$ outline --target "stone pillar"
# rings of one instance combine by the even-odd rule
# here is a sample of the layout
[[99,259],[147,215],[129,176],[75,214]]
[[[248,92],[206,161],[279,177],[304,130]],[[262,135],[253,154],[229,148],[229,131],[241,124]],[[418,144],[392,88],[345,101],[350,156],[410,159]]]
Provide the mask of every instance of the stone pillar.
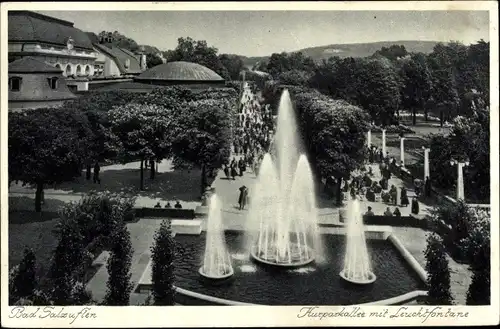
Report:
[[403,167],[405,165],[404,156],[404,142],[405,138],[403,137],[401,137],[400,140],[400,162]]
[[430,169],[429,158],[430,148],[422,147],[424,151],[424,175],[423,179],[425,183],[426,178],[429,177],[430,179]]
[[371,144],[372,144],[371,137],[371,130],[368,130],[367,135],[367,144],[369,148]]
[[386,157],[386,129],[382,129],[382,148],[383,156]]
[[464,167],[469,165],[469,161],[461,162],[460,162],[456,160],[451,160],[450,163],[452,165],[457,165],[457,171],[458,169],[457,176],[457,201],[461,199],[464,200],[465,198],[464,188],[463,173],[463,169]]

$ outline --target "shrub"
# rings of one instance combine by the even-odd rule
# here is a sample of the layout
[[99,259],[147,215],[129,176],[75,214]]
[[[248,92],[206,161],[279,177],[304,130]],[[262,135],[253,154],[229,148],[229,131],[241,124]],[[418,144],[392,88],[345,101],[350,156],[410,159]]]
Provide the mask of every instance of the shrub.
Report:
[[427,243],[427,247],[425,254],[427,261],[426,266],[426,270],[428,274],[428,292],[427,305],[452,305],[452,297],[450,291],[450,273],[443,244],[441,238],[435,234],[428,235]]
[[81,282],[77,282],[74,286],[72,290],[72,298],[71,296],[72,301],[72,305],[91,305],[96,303],[93,300],[91,292],[86,289],[85,285]]
[[61,225],[67,223],[72,223],[77,226],[86,244],[89,243],[99,236],[108,236],[113,233],[116,228],[123,224],[125,218],[130,221],[133,220],[135,197],[130,197],[123,194],[112,193],[107,191],[103,192],[98,192],[92,191],[77,202],[73,201],[63,206],[59,212],[61,219]]
[[21,298],[29,298],[32,296],[35,289],[37,285],[36,274],[36,258],[33,250],[29,249],[25,249],[23,258],[20,263],[18,267],[12,282],[13,286],[12,288],[14,296]]
[[490,277],[491,273],[490,268],[490,245],[485,245],[477,253],[472,266],[473,271],[473,275],[472,280],[467,293],[467,299],[466,301],[467,305],[490,305],[490,297],[491,293],[490,288]]
[[175,243],[173,239],[169,221],[163,221],[160,227],[154,237],[154,244],[151,248],[152,270],[152,279],[153,289],[152,293],[155,305],[174,305],[175,299],[175,293],[173,285],[174,281],[174,270],[175,248]]
[[486,212],[482,210],[477,210],[467,205],[463,200],[459,200],[456,204],[442,204],[431,210],[431,216],[433,221],[442,221],[451,226],[451,230],[443,236],[448,246],[452,248],[452,255],[459,260],[473,264],[477,253],[480,252],[482,247],[490,244],[490,215]]
[[125,225],[123,225],[114,233],[113,238],[112,247],[110,251],[110,257],[107,264],[107,269],[109,276],[107,283],[107,291],[104,301],[105,305],[114,306],[124,306],[129,305],[130,294],[132,290],[132,283],[130,282],[131,274],[130,272],[132,256],[132,247],[129,233]]
[[68,220],[62,226],[60,232],[60,239],[53,256],[50,272],[50,277],[52,285],[51,298],[56,305],[71,305],[71,296],[75,281],[74,272],[81,272],[82,261],[84,254],[84,249],[83,238],[74,221]]

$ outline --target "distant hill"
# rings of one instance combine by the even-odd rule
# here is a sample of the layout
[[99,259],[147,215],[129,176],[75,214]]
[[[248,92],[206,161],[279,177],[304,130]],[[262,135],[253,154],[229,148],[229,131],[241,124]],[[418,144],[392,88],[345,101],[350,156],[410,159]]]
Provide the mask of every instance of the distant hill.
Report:
[[[440,42],[432,41],[421,41],[411,40],[409,41],[388,41],[368,43],[340,44],[334,44],[323,46],[313,47],[297,50],[301,52],[306,56],[311,57],[318,62],[324,59],[327,59],[333,56],[337,56],[342,58],[349,57],[367,57],[384,47],[388,47],[392,45],[403,45],[408,52],[417,52],[428,53],[432,52],[434,46]],[[246,66],[250,67],[263,60],[267,60],[270,56],[256,57],[251,57],[241,56]]]

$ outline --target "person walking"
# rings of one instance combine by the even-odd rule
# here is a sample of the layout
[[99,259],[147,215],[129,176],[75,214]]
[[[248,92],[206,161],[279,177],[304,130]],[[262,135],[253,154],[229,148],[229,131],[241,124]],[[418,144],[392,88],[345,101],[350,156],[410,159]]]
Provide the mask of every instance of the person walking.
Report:
[[405,187],[401,187],[401,193],[400,200],[401,204],[403,207],[407,207],[409,204],[409,200],[407,195],[407,191]]
[[238,174],[236,168],[236,166],[231,166],[231,175],[233,180],[235,180],[235,178]]
[[428,175],[425,179],[424,189],[425,191],[425,196],[426,198],[430,198],[432,193],[432,189],[431,182],[429,177]]
[[244,170],[243,169],[244,165],[243,167],[243,160],[241,157],[238,162],[239,176],[242,177],[243,175]]
[[239,190],[240,191],[238,201],[239,206],[239,210],[243,210],[246,204],[247,190],[246,186],[244,185],[240,187]]
[[412,200],[411,208],[411,212],[416,215],[418,215],[419,211],[419,204],[418,200],[414,197]]
[[231,178],[230,177],[230,172],[228,167],[226,163],[224,166],[224,173],[227,179]]
[[100,184],[101,182],[101,180],[99,176],[100,172],[100,167],[98,161],[96,161],[94,167],[93,178],[93,182],[96,183],[96,182]]

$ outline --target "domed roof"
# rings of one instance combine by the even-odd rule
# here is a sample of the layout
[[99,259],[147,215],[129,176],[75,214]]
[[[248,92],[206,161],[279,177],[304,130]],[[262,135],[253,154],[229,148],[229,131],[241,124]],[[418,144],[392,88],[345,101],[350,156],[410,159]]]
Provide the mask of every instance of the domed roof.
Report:
[[154,80],[187,81],[223,81],[224,79],[219,75],[210,69],[206,67],[196,63],[180,61],[170,62],[152,67],[135,78],[137,80]]

